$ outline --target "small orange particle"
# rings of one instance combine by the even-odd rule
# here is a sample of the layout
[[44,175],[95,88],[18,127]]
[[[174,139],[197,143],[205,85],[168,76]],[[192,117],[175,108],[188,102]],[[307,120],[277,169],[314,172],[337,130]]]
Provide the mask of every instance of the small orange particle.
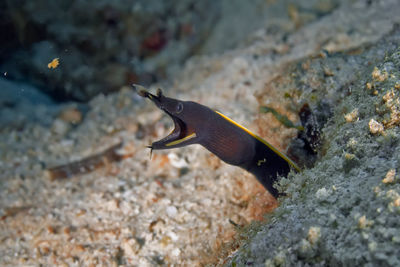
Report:
[[59,63],[59,58],[54,58],[49,64],[48,62],[48,67],[49,69],[53,68],[54,69],[58,67]]

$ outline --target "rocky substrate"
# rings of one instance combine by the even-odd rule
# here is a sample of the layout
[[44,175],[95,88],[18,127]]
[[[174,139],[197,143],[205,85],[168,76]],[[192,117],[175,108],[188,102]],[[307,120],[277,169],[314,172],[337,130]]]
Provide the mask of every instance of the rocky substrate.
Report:
[[[270,113],[259,113],[259,106],[270,106],[297,124],[299,110],[306,102],[319,119],[322,138],[314,166],[283,179],[278,186],[288,194],[277,203],[246,171],[224,164],[200,146],[192,146],[177,150],[154,152],[151,159],[146,145],[167,135],[173,125],[169,118],[126,87],[108,96],[98,95],[84,109],[72,104],[54,108],[44,122],[24,120],[16,127],[10,124],[0,130],[0,264],[8,266],[45,265],[131,266],[176,265],[196,266],[221,264],[262,266],[379,264],[385,266],[398,266],[400,200],[399,175],[399,67],[400,32],[398,28],[400,7],[396,1],[354,1],[334,6],[311,22],[301,24],[307,12],[295,6],[288,6],[291,15],[285,20],[272,20],[238,48],[219,55],[198,57],[189,61],[164,91],[167,96],[199,102],[222,112],[284,150],[298,131],[284,126]],[[68,178],[50,174],[51,167],[79,161],[86,158],[95,159],[94,170],[76,172]],[[121,142],[117,150],[118,160],[101,153]],[[249,223],[261,219],[269,214],[262,223]],[[149,89],[155,91],[157,84]]]

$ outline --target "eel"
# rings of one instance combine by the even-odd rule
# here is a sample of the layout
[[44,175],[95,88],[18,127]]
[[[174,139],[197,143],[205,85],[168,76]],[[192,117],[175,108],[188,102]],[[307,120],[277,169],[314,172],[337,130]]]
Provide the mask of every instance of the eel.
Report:
[[260,137],[223,114],[208,107],[192,101],[184,101],[164,96],[160,88],[155,95],[150,93],[141,86],[137,85],[133,85],[134,90],[141,96],[149,99],[160,109],[172,118],[174,124],[174,128],[170,134],[161,140],[152,143],[149,147],[151,151],[156,150],[170,149],[182,147],[193,144],[200,144],[223,161],[229,164],[240,167],[253,174],[262,185],[276,198],[281,195],[273,185],[282,176],[286,177],[291,170],[300,171],[300,168],[291,159]]

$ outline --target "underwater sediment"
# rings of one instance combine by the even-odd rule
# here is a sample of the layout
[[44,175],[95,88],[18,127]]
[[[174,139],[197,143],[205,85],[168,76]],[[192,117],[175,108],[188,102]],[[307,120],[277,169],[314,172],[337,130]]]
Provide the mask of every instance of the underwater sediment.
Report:
[[[258,111],[260,107],[269,107],[298,125],[300,108],[307,103],[321,125],[321,142],[315,155],[304,154],[306,169],[281,180],[279,186],[287,195],[276,201],[260,186],[251,174],[224,163],[201,147],[191,146],[176,150],[153,153],[151,160],[146,146],[168,134],[172,125],[170,119],[152,106],[148,105],[127,86],[112,94],[96,96],[83,107],[77,103],[56,104],[42,96],[31,97],[40,101],[19,106],[17,97],[0,102],[5,116],[20,109],[22,115],[6,122],[0,130],[0,264],[5,266],[30,265],[179,265],[277,266],[306,265],[370,265],[395,266],[399,264],[399,177],[399,59],[400,31],[398,25],[400,8],[397,1],[322,1],[302,1],[289,5],[284,1],[270,5],[283,15],[267,21],[259,30],[250,35],[236,48],[217,54],[193,58],[165,84],[149,86],[153,93],[160,85],[167,94],[175,98],[195,101],[220,111],[252,130],[280,149],[285,151],[297,134],[297,129],[285,127],[273,114]],[[61,70],[64,61],[61,56],[59,67],[49,70],[47,58],[42,66],[46,71]],[[22,88],[23,84],[7,83],[11,91]]]

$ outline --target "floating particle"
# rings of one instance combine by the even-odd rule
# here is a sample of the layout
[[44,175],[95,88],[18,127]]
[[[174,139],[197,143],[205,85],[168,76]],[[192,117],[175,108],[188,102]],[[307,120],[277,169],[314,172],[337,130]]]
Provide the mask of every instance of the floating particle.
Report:
[[47,65],[49,69],[53,69],[52,68],[54,69],[58,67],[59,63],[59,58],[55,58],[49,63],[47,64],[49,65]]

